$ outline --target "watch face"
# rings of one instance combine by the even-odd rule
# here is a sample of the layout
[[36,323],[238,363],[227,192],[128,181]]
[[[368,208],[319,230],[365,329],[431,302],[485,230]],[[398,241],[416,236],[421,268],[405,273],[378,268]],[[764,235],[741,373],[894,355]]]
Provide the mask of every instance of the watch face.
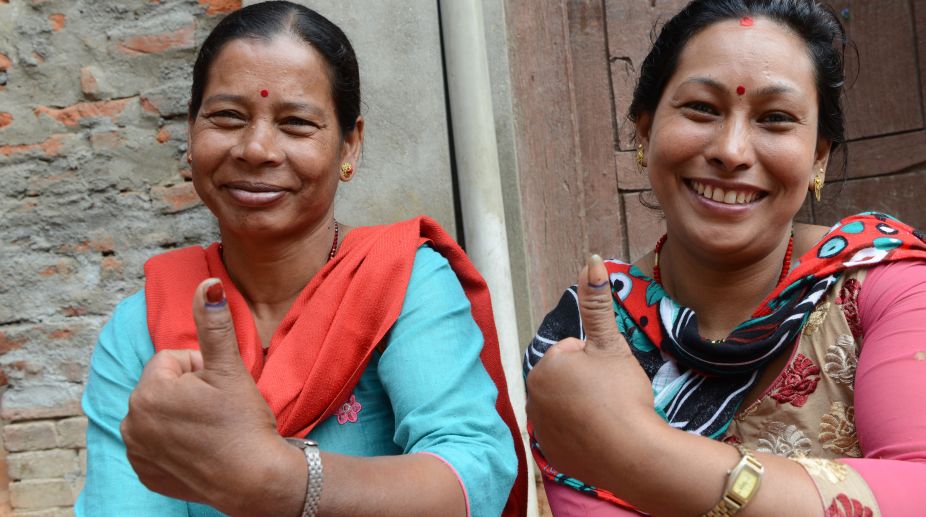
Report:
[[731,488],[731,492],[743,500],[748,500],[756,490],[759,481],[759,477],[753,470],[745,469],[739,473]]

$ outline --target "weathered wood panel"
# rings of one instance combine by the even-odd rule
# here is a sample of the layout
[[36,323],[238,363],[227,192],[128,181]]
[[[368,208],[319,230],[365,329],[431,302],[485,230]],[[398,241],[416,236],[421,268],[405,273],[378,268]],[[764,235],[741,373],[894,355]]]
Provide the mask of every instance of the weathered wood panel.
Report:
[[926,191],[926,169],[919,169],[907,173],[867,178],[849,181],[842,185],[832,185],[824,191],[824,201],[814,204],[814,211],[817,224],[831,225],[841,218],[854,213],[873,210],[888,213],[917,228],[926,228],[926,212],[923,208],[923,198]]
[[[919,165],[926,165],[926,131],[916,131],[856,141],[848,143],[848,166],[847,177],[853,179],[901,172]],[[842,160],[835,160],[826,174],[829,181],[840,181],[841,170],[836,169]]]
[[612,117],[600,115],[612,111],[610,93],[603,8],[600,0],[572,0],[565,2],[514,0],[505,5],[512,56],[510,60],[516,131],[518,135],[517,152],[526,248],[532,283],[532,314],[537,321],[553,307],[565,287],[573,282],[588,252],[620,255],[624,253],[622,214],[613,157],[614,130]]
[[849,78],[847,124],[849,140],[923,128],[923,113],[920,99],[921,91],[916,82],[917,55],[912,6],[910,0],[839,0],[829,2],[839,13],[851,39],[858,48],[858,60],[851,51],[847,57],[847,76]]
[[634,146],[632,142],[633,129],[632,124],[625,118],[630,105],[640,66],[649,50],[655,34],[651,36],[651,32],[687,4],[688,0],[625,0],[623,1],[606,1],[609,58],[614,99],[614,115],[618,129],[618,150],[632,150]]

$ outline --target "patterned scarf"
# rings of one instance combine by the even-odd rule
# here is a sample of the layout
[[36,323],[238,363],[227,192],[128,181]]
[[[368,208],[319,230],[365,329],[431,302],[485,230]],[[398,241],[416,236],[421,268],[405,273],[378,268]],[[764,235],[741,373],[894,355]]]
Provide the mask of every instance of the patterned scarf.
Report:
[[[815,246],[802,256],[791,271],[754,311],[751,318],[738,326],[722,341],[704,340],[699,333],[697,315],[690,309],[679,305],[667,296],[663,288],[635,266],[617,261],[607,261],[617,324],[653,385],[655,410],[670,426],[714,439],[722,437],[747,393],[755,384],[764,366],[795,344],[813,309],[844,271],[900,260],[926,260],[926,235],[888,215],[868,212],[840,220]],[[568,337],[585,338],[578,309],[576,287],[566,291],[556,308],[548,314],[525,354],[524,369],[525,377],[553,344]],[[532,452],[544,476],[579,491],[628,508],[632,507],[604,489],[593,487],[558,471],[546,461],[529,427]]]

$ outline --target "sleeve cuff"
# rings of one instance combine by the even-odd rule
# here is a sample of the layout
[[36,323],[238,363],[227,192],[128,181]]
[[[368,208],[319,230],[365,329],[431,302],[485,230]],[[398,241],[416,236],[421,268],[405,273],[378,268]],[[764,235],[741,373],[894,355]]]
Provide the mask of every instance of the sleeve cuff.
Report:
[[814,481],[826,515],[862,515],[874,517],[878,517],[882,515],[876,500],[868,484],[857,471],[848,465],[835,460],[817,458],[795,457],[792,460],[800,464]]
[[449,467],[452,472],[457,479],[463,492],[466,509],[466,513],[467,517],[471,517],[470,503],[466,487],[461,477],[458,472],[453,466],[453,465],[439,455],[427,451],[416,453],[434,457]]

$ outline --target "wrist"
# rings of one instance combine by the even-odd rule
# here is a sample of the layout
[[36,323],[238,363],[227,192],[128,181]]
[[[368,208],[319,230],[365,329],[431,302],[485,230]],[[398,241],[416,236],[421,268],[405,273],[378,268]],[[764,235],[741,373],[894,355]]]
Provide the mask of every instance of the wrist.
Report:
[[305,456],[300,449],[286,442],[284,438],[274,434],[273,439],[268,439],[258,450],[252,451],[248,458],[249,462],[236,472],[238,481],[225,487],[223,499],[212,506],[229,515],[243,517],[273,515],[298,517],[302,515],[306,484],[308,479]]

